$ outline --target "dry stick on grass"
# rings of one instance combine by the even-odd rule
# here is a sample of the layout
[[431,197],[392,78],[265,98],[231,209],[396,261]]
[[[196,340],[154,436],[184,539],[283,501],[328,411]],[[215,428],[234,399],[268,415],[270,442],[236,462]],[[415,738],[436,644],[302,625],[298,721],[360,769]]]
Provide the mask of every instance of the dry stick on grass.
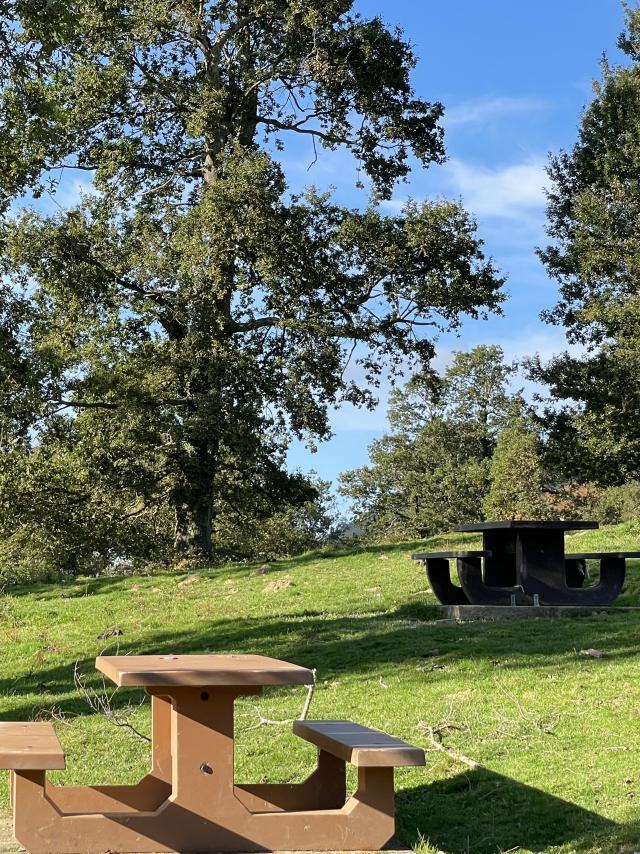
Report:
[[474,770],[485,768],[481,764],[461,753],[450,748],[443,743],[443,736],[446,732],[453,731],[468,732],[468,727],[446,721],[433,727],[423,723],[418,725],[418,729],[425,734],[435,749],[443,753],[453,761],[465,765]]
[[[243,732],[251,731],[259,728],[263,726],[278,725],[286,725],[294,723],[296,719],[273,720],[263,717],[258,707],[254,705],[251,707],[253,711],[258,717],[258,723],[248,727]],[[316,684],[316,670],[312,669],[313,678],[313,682],[308,686],[306,699],[301,713],[297,720],[306,720],[314,695]]]
[[[546,735],[553,735],[561,721],[561,717],[558,713],[546,716],[538,717],[531,713],[527,712],[516,696],[502,684],[499,680],[495,680],[495,685],[503,694],[518,710],[520,718],[525,724]],[[501,714],[503,721],[514,722],[502,715]],[[511,737],[523,738],[527,738],[530,736],[524,735]]]
[[[102,677],[102,693],[91,687],[87,686],[76,662],[74,669],[74,684],[78,692],[93,711],[101,715],[113,726],[127,730],[137,737],[147,742],[151,742],[151,738],[137,730],[130,722],[113,710],[112,705],[113,698],[118,690],[117,686],[112,689],[108,688],[104,677]],[[144,698],[139,705],[139,707],[145,704]]]

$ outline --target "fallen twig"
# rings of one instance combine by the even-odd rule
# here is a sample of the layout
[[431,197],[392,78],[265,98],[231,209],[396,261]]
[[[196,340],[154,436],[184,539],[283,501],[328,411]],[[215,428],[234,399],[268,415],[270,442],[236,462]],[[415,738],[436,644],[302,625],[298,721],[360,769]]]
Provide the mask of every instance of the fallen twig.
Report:
[[447,746],[443,742],[443,734],[449,731],[458,731],[465,732],[469,730],[467,726],[453,723],[444,722],[433,727],[423,723],[419,724],[418,727],[427,737],[434,748],[448,756],[452,761],[466,765],[472,769],[476,770],[484,767],[479,763],[467,756]]
[[[99,692],[92,688],[87,686],[76,662],[74,669],[74,685],[87,704],[94,712],[103,716],[113,726],[127,730],[137,737],[147,742],[151,742],[151,738],[138,730],[127,720],[113,710],[112,701],[118,690],[117,686],[113,689],[108,688],[103,676],[102,681],[103,691]],[[144,705],[144,698],[139,705]]]
[[313,681],[308,687],[306,698],[300,716],[296,719],[274,720],[263,717],[258,707],[254,705],[250,706],[258,718],[258,723],[248,727],[243,731],[247,732],[257,729],[263,726],[278,725],[288,725],[293,723],[297,720],[306,720],[314,695],[316,683],[316,669],[313,670]]

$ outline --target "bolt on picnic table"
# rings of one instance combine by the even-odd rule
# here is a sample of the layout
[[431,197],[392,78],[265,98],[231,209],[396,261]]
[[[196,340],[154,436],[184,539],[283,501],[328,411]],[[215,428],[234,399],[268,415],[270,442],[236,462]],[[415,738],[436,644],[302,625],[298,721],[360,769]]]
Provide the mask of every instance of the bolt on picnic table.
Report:
[[[456,532],[481,532],[483,536],[483,550],[421,553],[413,555],[414,559],[424,563],[433,591],[444,605],[554,605],[602,607],[611,604],[621,592],[625,579],[627,558],[640,558],[640,552],[565,553],[565,532],[571,530],[598,529],[599,523],[591,521],[510,521],[467,524],[456,528]],[[600,562],[600,579],[596,585],[584,587],[588,559]],[[455,585],[451,579],[449,563],[456,559],[460,586]]]
[[[32,854],[84,854],[88,852],[195,852],[302,850],[379,850],[394,836],[394,767],[425,765],[424,750],[350,721],[295,721],[294,733],[318,746],[318,767],[302,784],[234,785],[234,702],[239,695],[260,693],[263,686],[313,684],[313,671],[290,663],[256,655],[101,656],[96,661],[96,667],[119,686],[143,686],[152,698],[152,771],[134,786],[51,786],[46,779],[46,770],[65,768],[64,754],[52,726],[46,723],[0,723],[0,767],[10,769],[15,837]],[[358,767],[358,788],[351,798],[346,797],[346,761]]]

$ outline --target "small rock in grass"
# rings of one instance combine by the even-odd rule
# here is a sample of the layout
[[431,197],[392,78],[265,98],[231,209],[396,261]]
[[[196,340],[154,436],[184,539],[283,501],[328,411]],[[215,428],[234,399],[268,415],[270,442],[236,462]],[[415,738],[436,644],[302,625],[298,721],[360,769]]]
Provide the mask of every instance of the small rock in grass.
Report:
[[293,582],[289,579],[284,578],[270,582],[264,589],[264,592],[278,592],[289,587],[293,586]]
[[119,627],[116,626],[106,630],[97,636],[97,639],[104,640],[110,638],[124,635],[123,630]]
[[259,576],[267,574],[271,570],[271,566],[269,564],[265,564],[253,570],[251,574],[253,576]]
[[581,654],[587,656],[599,659],[604,657],[604,653],[600,650],[590,648],[586,649],[580,651]]

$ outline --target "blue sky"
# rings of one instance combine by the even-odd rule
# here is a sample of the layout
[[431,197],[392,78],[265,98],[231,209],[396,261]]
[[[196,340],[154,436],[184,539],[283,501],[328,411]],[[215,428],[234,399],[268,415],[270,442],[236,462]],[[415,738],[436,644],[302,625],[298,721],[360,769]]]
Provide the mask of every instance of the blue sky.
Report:
[[[465,322],[457,335],[442,335],[436,365],[445,365],[452,351],[486,343],[500,343],[509,359],[537,353],[547,357],[566,348],[563,330],[548,326],[538,318],[541,310],[554,304],[557,291],[534,254],[535,247],[545,242],[545,165],[548,153],[574,144],[581,112],[592,96],[592,80],[599,77],[599,62],[604,51],[612,62],[621,60],[615,44],[625,18],[619,0],[537,0],[533,4],[514,0],[458,0],[449,3],[430,0],[357,0],[355,8],[365,16],[381,15],[388,23],[401,26],[414,46],[420,61],[413,78],[418,96],[444,103],[448,162],[443,166],[415,172],[408,185],[399,186],[390,207],[399,206],[404,199],[444,196],[461,199],[475,215],[488,252],[508,278],[504,317]],[[289,451],[290,467],[316,471],[324,479],[335,481],[340,472],[367,463],[367,446],[386,429],[385,388],[381,389],[381,404],[375,412],[358,411],[346,406],[332,414],[333,437],[313,454],[297,441]],[[333,185],[340,200],[353,206],[367,201],[353,189],[349,162],[339,154],[325,153],[312,169],[310,152],[302,150],[287,158],[287,170],[293,186],[312,182],[323,188]]]

